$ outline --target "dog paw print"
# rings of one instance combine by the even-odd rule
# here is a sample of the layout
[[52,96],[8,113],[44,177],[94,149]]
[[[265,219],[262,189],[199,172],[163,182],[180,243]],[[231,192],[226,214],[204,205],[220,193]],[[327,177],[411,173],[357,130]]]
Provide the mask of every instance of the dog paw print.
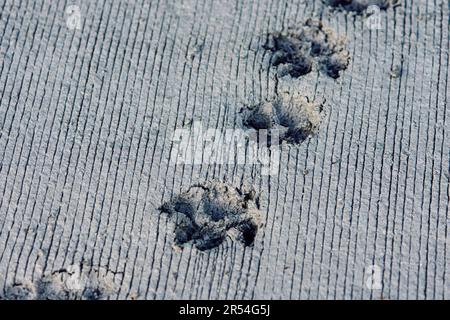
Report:
[[259,209],[259,199],[253,190],[248,191],[234,187],[228,184],[216,181],[212,181],[204,184],[197,184],[190,187],[187,191],[180,194],[170,201],[161,206],[160,210],[169,214],[176,219],[175,236],[175,244],[181,246],[187,243],[193,243],[198,250],[207,250],[219,246],[228,236],[240,242],[247,247],[253,244],[259,225],[260,216]]
[[261,103],[243,110],[243,124],[248,128],[256,130],[268,130],[271,142],[276,135],[279,139],[279,143],[285,141],[290,144],[300,144],[317,131],[324,116],[322,103],[311,101],[308,97],[298,94],[290,95],[287,91],[273,100]]
[[309,73],[315,68],[335,79],[339,77],[341,72],[347,68],[350,60],[350,55],[346,48],[345,38],[336,36],[332,30],[323,26],[321,21],[313,19],[308,19],[302,27],[297,29],[290,29],[285,32],[276,32],[269,34],[267,41],[263,48],[272,52],[271,65],[278,68],[278,76],[284,76],[289,75],[294,78],[298,78]]

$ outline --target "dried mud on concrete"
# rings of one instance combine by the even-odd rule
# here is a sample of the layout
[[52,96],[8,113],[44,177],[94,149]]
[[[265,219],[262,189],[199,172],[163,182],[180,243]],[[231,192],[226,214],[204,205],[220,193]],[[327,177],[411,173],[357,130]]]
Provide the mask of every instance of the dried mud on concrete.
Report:
[[[447,1],[334,1],[328,0],[186,1],[66,1],[14,2],[7,0],[1,4],[0,47],[0,299],[450,299],[448,244],[449,198],[449,9]],[[199,122],[206,128],[224,132],[228,130],[265,131],[279,142],[267,149],[280,165],[264,174],[259,163],[221,164],[205,161],[194,166],[171,162],[175,130]]]

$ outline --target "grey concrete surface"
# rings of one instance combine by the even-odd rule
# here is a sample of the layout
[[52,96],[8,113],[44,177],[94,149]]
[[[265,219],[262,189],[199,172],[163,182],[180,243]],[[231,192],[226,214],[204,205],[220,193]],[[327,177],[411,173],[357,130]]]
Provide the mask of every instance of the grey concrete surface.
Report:
[[[80,1],[0,0],[0,296],[4,298],[215,299],[450,299],[449,190],[449,3],[445,0],[401,0],[399,6],[380,11],[380,29],[369,29],[364,14],[332,9],[318,0],[223,0]],[[260,103],[286,90],[324,101],[324,118],[317,133],[298,145],[281,144],[278,173],[265,176],[257,164],[225,165],[206,163],[192,166],[171,163],[172,137],[176,129],[200,120],[205,128],[242,128],[241,108]],[[251,247],[228,238],[217,248],[201,251],[193,246],[175,247],[175,222],[157,208],[190,186],[214,178],[236,186],[250,185],[260,193],[262,224]],[[316,70],[298,78],[278,77],[276,68],[270,65],[271,53],[262,47],[268,33],[298,26],[312,16],[346,39],[351,62],[336,80]],[[72,3],[81,11],[65,11]]]

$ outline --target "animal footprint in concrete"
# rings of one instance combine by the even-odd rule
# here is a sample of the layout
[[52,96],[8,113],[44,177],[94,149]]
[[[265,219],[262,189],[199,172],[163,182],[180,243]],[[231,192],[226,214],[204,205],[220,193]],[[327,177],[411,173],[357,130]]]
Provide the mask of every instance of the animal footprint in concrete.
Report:
[[321,21],[312,19],[308,19],[302,27],[297,29],[290,29],[285,32],[277,32],[270,34],[264,48],[274,53],[271,59],[272,66],[277,67],[279,76],[289,75],[294,78],[298,78],[311,72],[314,67],[335,79],[339,77],[341,72],[346,69],[350,61],[350,57],[349,53],[346,49],[344,38],[336,36],[332,30],[323,26]]
[[376,6],[381,10],[385,10],[391,6],[396,6],[399,2],[399,0],[324,0],[325,3],[330,6],[343,9],[349,11],[356,12],[357,14],[361,14],[371,6]]
[[229,236],[247,246],[253,244],[258,228],[260,219],[259,204],[259,199],[253,190],[245,190],[234,187],[228,184],[216,181],[206,183],[193,185],[185,192],[180,194],[170,201],[162,205],[160,210],[169,214],[176,219],[175,236],[175,241],[177,245],[183,245],[187,243],[192,243],[200,250],[207,250],[218,246]]
[[115,292],[114,278],[114,274],[105,268],[92,268],[81,265],[69,265],[68,267],[45,274],[35,281],[22,281],[11,284],[6,287],[3,294],[0,294],[0,299],[13,300],[71,300],[75,299],[92,300],[104,299]]
[[287,92],[285,92],[272,101],[264,102],[260,104],[243,110],[243,123],[246,127],[257,130],[268,130],[269,137],[273,144],[273,137],[278,135],[280,144],[284,141],[291,144],[299,144],[316,132],[324,116],[322,104],[314,101],[310,101],[308,97],[297,94],[292,95]]

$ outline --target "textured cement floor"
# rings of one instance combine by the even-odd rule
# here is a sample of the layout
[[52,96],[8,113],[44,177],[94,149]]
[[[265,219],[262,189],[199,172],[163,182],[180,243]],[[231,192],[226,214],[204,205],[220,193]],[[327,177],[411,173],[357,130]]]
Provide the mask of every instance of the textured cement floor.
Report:
[[[41,298],[52,297],[128,299],[218,299],[264,298],[273,299],[437,299],[450,298],[449,217],[450,122],[449,93],[449,3],[445,0],[402,0],[399,6],[380,11],[381,29],[367,29],[366,16],[331,9],[318,0],[234,0],[71,1],[0,0],[0,291],[3,298]],[[240,128],[240,108],[273,98],[278,90],[301,93],[323,101],[326,115],[318,133],[299,145],[282,145],[278,173],[264,176],[259,165],[176,165],[169,160],[174,130],[193,121],[202,121],[204,128]],[[181,249],[174,246],[174,221],[157,209],[160,205],[193,184],[215,178],[237,186],[250,183],[261,195],[261,227],[252,246],[246,246],[229,238],[216,249],[201,251],[189,245]],[[301,25],[309,17],[320,19],[336,33],[345,37],[352,61],[337,80],[315,71],[295,80],[288,76],[278,79],[276,69],[270,66],[270,53],[262,48],[267,33]],[[79,20],[73,11],[65,10],[73,3],[79,6]]]

